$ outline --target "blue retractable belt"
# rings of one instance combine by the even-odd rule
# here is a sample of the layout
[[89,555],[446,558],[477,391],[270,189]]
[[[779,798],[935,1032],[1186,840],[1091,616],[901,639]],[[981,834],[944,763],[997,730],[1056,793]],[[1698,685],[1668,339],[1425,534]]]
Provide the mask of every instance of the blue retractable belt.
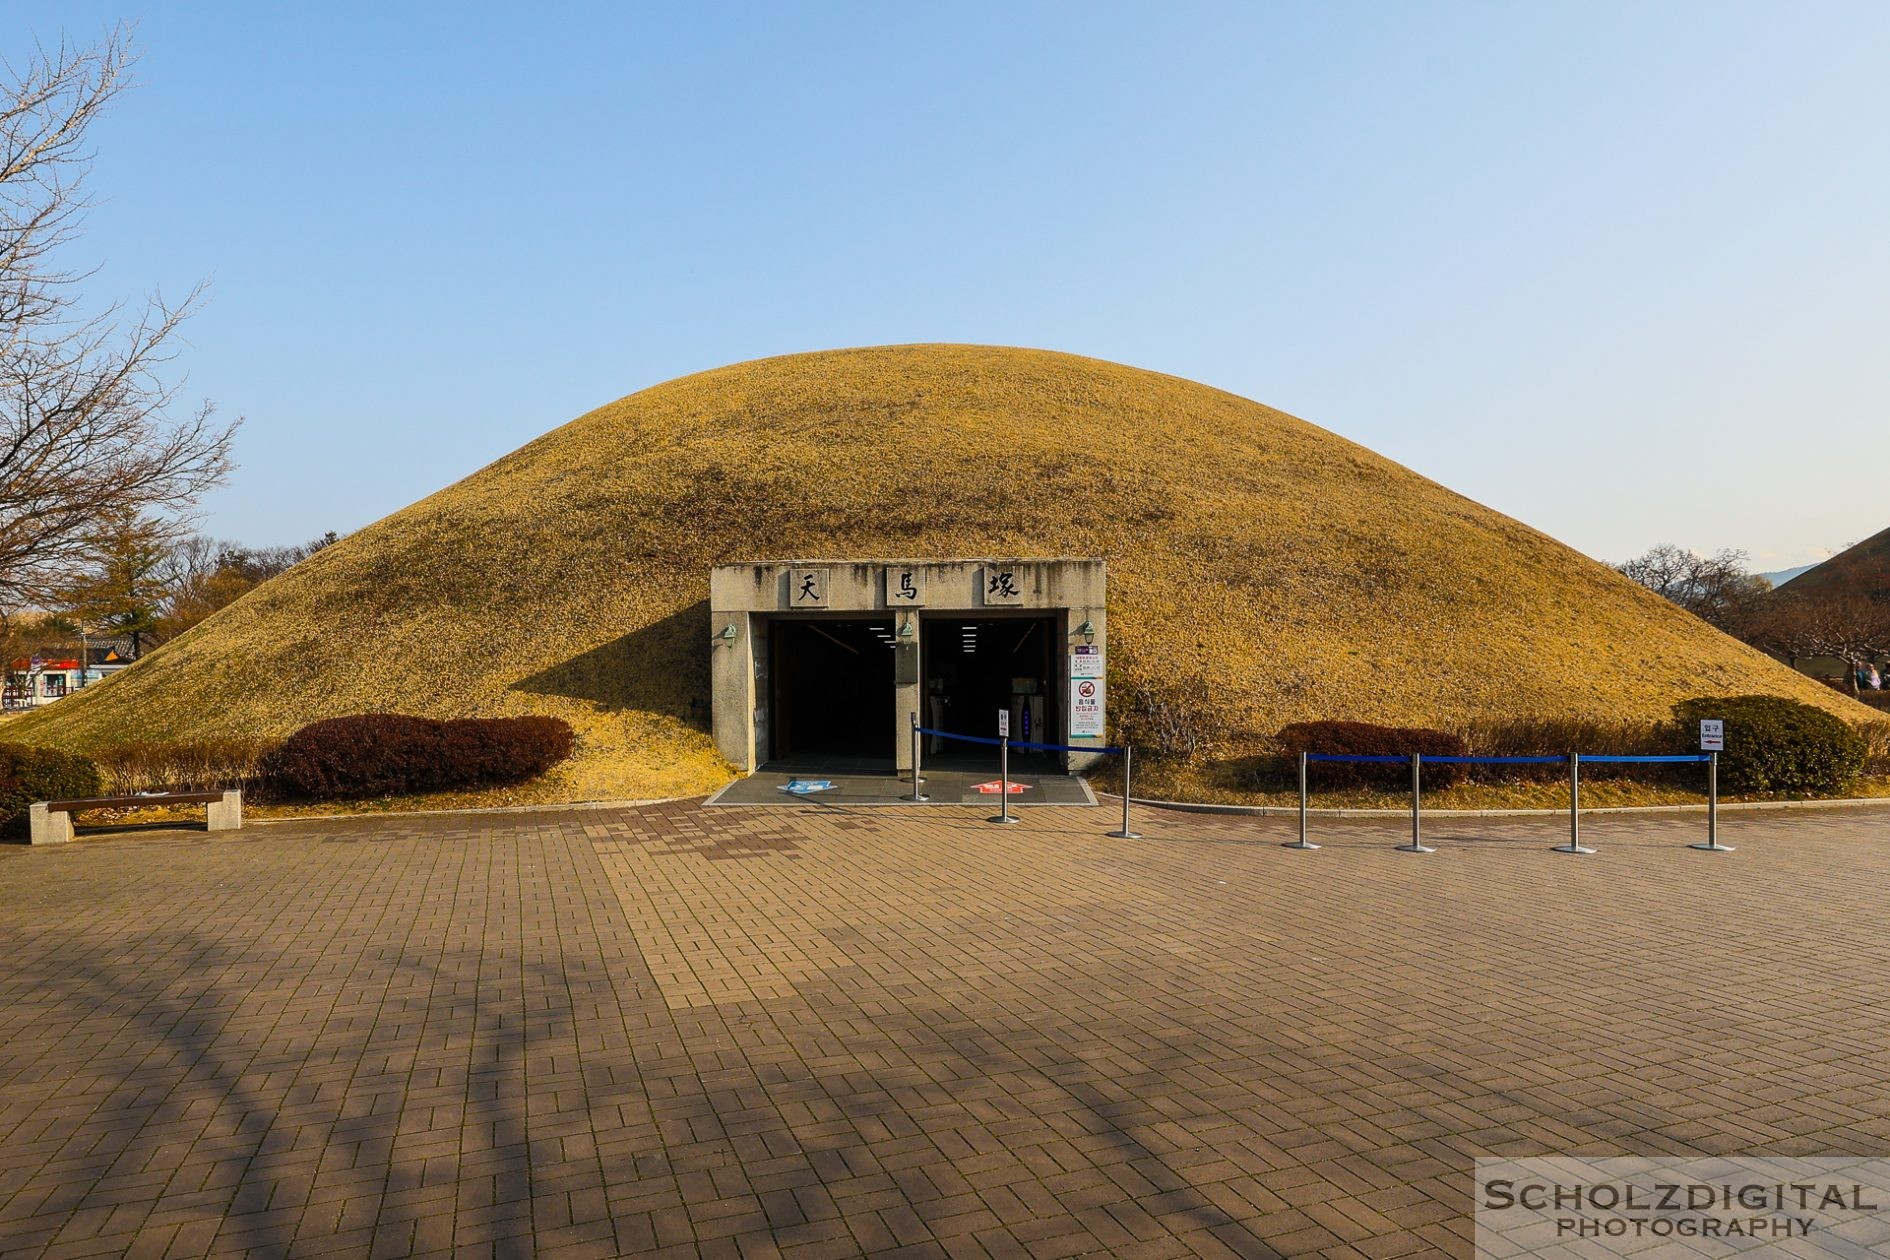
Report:
[[[1529,756],[1466,756],[1418,754],[1420,764],[1565,764],[1568,760],[1567,755]],[[1580,754],[1582,763],[1696,764],[1709,762],[1708,754],[1663,755],[1624,755]],[[1412,755],[1360,755],[1307,753],[1307,762],[1362,764],[1388,764],[1409,765]]]
[[[1096,747],[1038,743],[1012,739],[1008,741],[1010,748],[1028,750],[1093,752],[1098,754],[1121,755],[1122,748],[1110,746]],[[962,735],[919,726],[919,733],[946,739],[992,746],[998,746],[1006,741],[995,738]]]

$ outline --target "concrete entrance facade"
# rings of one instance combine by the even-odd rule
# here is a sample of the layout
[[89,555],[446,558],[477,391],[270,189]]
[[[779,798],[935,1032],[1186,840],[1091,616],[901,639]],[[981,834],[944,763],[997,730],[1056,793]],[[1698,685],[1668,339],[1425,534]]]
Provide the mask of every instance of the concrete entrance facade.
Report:
[[[912,719],[961,734],[996,736],[998,708],[1012,711],[1012,738],[1068,744],[1080,748],[1105,746],[1107,630],[1106,566],[1099,558],[1028,559],[967,558],[942,560],[786,560],[714,566],[710,578],[713,728],[721,754],[744,773],[773,760],[841,746],[901,770],[910,769]],[[1060,768],[1078,772],[1100,755],[1081,750],[1057,757]]]

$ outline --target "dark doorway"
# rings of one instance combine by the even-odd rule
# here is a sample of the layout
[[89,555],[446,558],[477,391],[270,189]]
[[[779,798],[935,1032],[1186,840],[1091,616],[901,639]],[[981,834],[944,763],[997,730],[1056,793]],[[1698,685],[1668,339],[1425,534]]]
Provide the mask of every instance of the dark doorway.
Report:
[[[1012,741],[1061,743],[1060,709],[1054,667],[1058,637],[1056,615],[973,619],[926,618],[923,636],[924,725],[932,729],[987,738],[996,737],[998,710],[1009,710]],[[926,740],[925,757],[942,766],[960,763],[997,766],[997,748],[939,739]],[[1012,768],[1037,772],[1061,771],[1063,762],[1058,755],[1017,750],[1012,753]]]
[[818,768],[882,768],[892,763],[895,733],[895,642],[891,620],[777,620],[770,625],[770,676],[772,680],[770,759]]

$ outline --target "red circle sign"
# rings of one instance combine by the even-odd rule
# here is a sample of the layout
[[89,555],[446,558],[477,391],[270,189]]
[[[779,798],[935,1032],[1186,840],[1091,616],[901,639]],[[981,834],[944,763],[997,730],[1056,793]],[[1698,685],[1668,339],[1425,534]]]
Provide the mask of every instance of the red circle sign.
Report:
[[1094,681],[1084,681],[1079,684],[1078,689],[1079,696],[1086,699],[1093,698],[1096,692],[1096,687]]

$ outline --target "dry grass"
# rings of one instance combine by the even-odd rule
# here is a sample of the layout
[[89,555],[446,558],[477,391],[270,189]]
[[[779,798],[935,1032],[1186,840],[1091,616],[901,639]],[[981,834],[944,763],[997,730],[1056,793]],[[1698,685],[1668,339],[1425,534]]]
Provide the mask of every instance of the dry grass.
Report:
[[312,718],[388,708],[437,716],[544,712],[566,717],[580,731],[580,755],[532,789],[544,799],[673,796],[709,791],[730,775],[709,740],[707,569],[720,561],[801,556],[1099,555],[1110,561],[1113,681],[1183,711],[1212,759],[1238,761],[1289,720],[1339,718],[1449,726],[1520,713],[1596,721],[1663,718],[1673,700],[1702,693],[1775,692],[1856,716],[1858,706],[1731,640],[1555,541],[1308,423],[1197,383],[1048,351],[918,345],[813,354],[741,364],[660,385],[592,412],[273,579],[113,680],[19,722],[9,734],[96,749],[129,740],[280,737]]
[[1873,776],[1890,776],[1890,721],[1878,720],[1859,724],[1858,729],[1866,742],[1865,774]]
[[93,754],[109,794],[119,795],[155,791],[203,791],[221,789],[241,789],[252,793],[260,782],[263,757],[277,744],[276,740],[226,737],[195,740],[161,741],[130,741],[98,750]]

